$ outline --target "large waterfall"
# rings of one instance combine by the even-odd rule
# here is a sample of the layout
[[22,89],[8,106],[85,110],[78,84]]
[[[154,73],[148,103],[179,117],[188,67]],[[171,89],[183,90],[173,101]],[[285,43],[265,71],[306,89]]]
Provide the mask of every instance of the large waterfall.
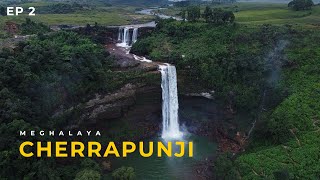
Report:
[[118,41],[122,43],[117,44],[122,47],[126,47],[128,48],[132,46],[132,44],[136,42],[138,37],[138,28],[136,27],[121,27],[119,28],[118,37]]
[[[162,116],[163,122],[162,135],[161,135],[163,139],[182,139],[183,134],[180,130],[178,115],[179,104],[178,103],[177,79],[176,71],[176,67],[168,64],[158,65],[161,72],[162,80],[161,84],[162,92]],[[120,43],[116,44],[119,46],[127,48],[125,49],[130,49],[132,45],[137,41],[138,35],[138,27],[119,27],[118,40]],[[133,57],[137,60],[144,62],[153,62],[150,60],[148,60],[144,57],[140,57],[133,54]]]
[[179,107],[178,100],[177,83],[176,70],[175,66],[174,66],[168,64],[164,65],[159,65],[162,77],[162,81],[161,85],[162,91],[162,115],[163,121],[162,138],[167,139],[178,139],[182,138],[183,133],[180,130],[178,116],[178,111]]

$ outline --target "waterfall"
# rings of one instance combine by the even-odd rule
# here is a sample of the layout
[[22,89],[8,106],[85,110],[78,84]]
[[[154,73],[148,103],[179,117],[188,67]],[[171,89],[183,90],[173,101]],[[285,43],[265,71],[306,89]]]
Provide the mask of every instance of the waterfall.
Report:
[[[162,114],[163,124],[162,133],[161,137],[164,139],[182,139],[183,134],[180,130],[178,115],[179,104],[178,103],[177,80],[176,70],[175,66],[170,65],[166,64],[164,65],[159,65],[159,70],[161,71],[162,83],[161,81],[162,95]],[[118,41],[122,43],[117,43],[117,46],[124,47],[127,49],[130,49],[131,45],[137,41],[138,35],[138,27],[119,27]],[[153,62],[144,57],[140,57],[135,55],[132,56],[137,60],[145,62]],[[130,40],[130,30],[132,30],[132,35]]]
[[163,121],[162,138],[167,139],[178,139],[182,138],[183,133],[180,130],[178,119],[178,111],[179,107],[178,100],[177,83],[176,70],[175,66],[174,66],[167,64],[165,65],[160,65],[159,67],[161,72],[162,80],[161,84],[162,92],[162,115]]
[[124,27],[124,33],[123,37],[124,35],[122,43],[126,45],[129,45],[129,40],[130,42],[129,35],[130,37],[129,32],[130,29],[126,27],[125,29]]
[[122,41],[122,34],[123,28],[120,27],[119,29],[118,36],[118,41]]
[[[137,41],[138,35],[138,27],[119,27],[118,37],[118,41],[122,43],[118,43],[117,45],[121,47],[129,48]],[[132,31],[132,35],[131,33]]]
[[138,28],[134,28],[132,38],[132,44],[136,42],[137,41],[138,33]]

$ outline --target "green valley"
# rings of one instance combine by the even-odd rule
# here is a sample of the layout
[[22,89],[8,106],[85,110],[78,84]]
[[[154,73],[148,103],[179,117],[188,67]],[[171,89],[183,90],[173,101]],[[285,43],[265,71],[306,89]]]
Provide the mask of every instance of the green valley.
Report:
[[[12,5],[27,7],[36,6],[36,16],[30,17],[25,14],[17,17],[0,16],[0,134],[0,179],[73,179],[80,180],[189,179],[282,179],[320,179],[320,174],[320,16],[320,5],[309,0],[294,0],[290,3],[254,2],[236,2],[231,0],[203,1],[197,0],[177,2],[160,0],[133,0],[57,1],[45,0],[21,2],[13,0],[0,4],[1,15],[5,6]],[[141,142],[173,141],[194,142],[193,158],[157,157],[144,158],[136,153],[129,154],[127,158],[116,158],[112,156],[104,158],[89,157],[61,158],[24,158],[19,153],[19,144],[26,141],[78,141],[82,142],[99,141],[103,146],[113,140],[117,146],[124,141]],[[76,131],[99,130],[104,134],[100,137],[46,136],[18,136],[21,130],[30,131],[53,130]]]

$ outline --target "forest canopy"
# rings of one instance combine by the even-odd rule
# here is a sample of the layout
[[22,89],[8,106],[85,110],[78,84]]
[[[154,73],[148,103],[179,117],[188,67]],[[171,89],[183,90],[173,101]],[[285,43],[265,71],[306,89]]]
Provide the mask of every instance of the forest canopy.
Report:
[[[303,30],[285,26],[278,27],[269,25],[264,25],[250,28],[242,25],[218,24],[199,22],[179,22],[171,20],[158,22],[156,31],[149,36],[138,40],[133,46],[132,51],[137,54],[146,55],[151,59],[176,64],[178,71],[178,75],[183,76],[178,89],[183,92],[185,88],[189,90],[201,86],[208,89],[214,89],[216,97],[224,99],[226,104],[234,104],[233,110],[245,109],[245,111],[254,113],[263,100],[265,95],[267,100],[263,105],[258,122],[253,133],[253,137],[245,151],[235,156],[225,155],[219,156],[215,165],[216,179],[318,179],[320,174],[319,157],[320,157],[319,144],[320,126],[319,122],[320,114],[320,77],[319,31],[314,29]],[[187,83],[189,77],[191,83]],[[200,82],[196,86],[195,82]]]
[[310,10],[313,5],[314,7],[314,2],[311,0],[294,0],[290,2],[289,1],[288,7],[289,7],[297,11],[304,10]]

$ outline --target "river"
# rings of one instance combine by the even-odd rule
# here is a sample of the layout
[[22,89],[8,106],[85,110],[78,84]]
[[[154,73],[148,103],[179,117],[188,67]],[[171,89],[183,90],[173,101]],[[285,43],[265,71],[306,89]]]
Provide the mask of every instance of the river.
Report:
[[141,14],[148,15],[152,15],[157,16],[162,19],[168,19],[172,18],[176,20],[180,20],[179,21],[183,20],[182,18],[178,17],[171,16],[155,12],[158,10],[164,9],[166,8],[160,8],[156,7],[154,8],[144,9],[136,12],[136,13]]

